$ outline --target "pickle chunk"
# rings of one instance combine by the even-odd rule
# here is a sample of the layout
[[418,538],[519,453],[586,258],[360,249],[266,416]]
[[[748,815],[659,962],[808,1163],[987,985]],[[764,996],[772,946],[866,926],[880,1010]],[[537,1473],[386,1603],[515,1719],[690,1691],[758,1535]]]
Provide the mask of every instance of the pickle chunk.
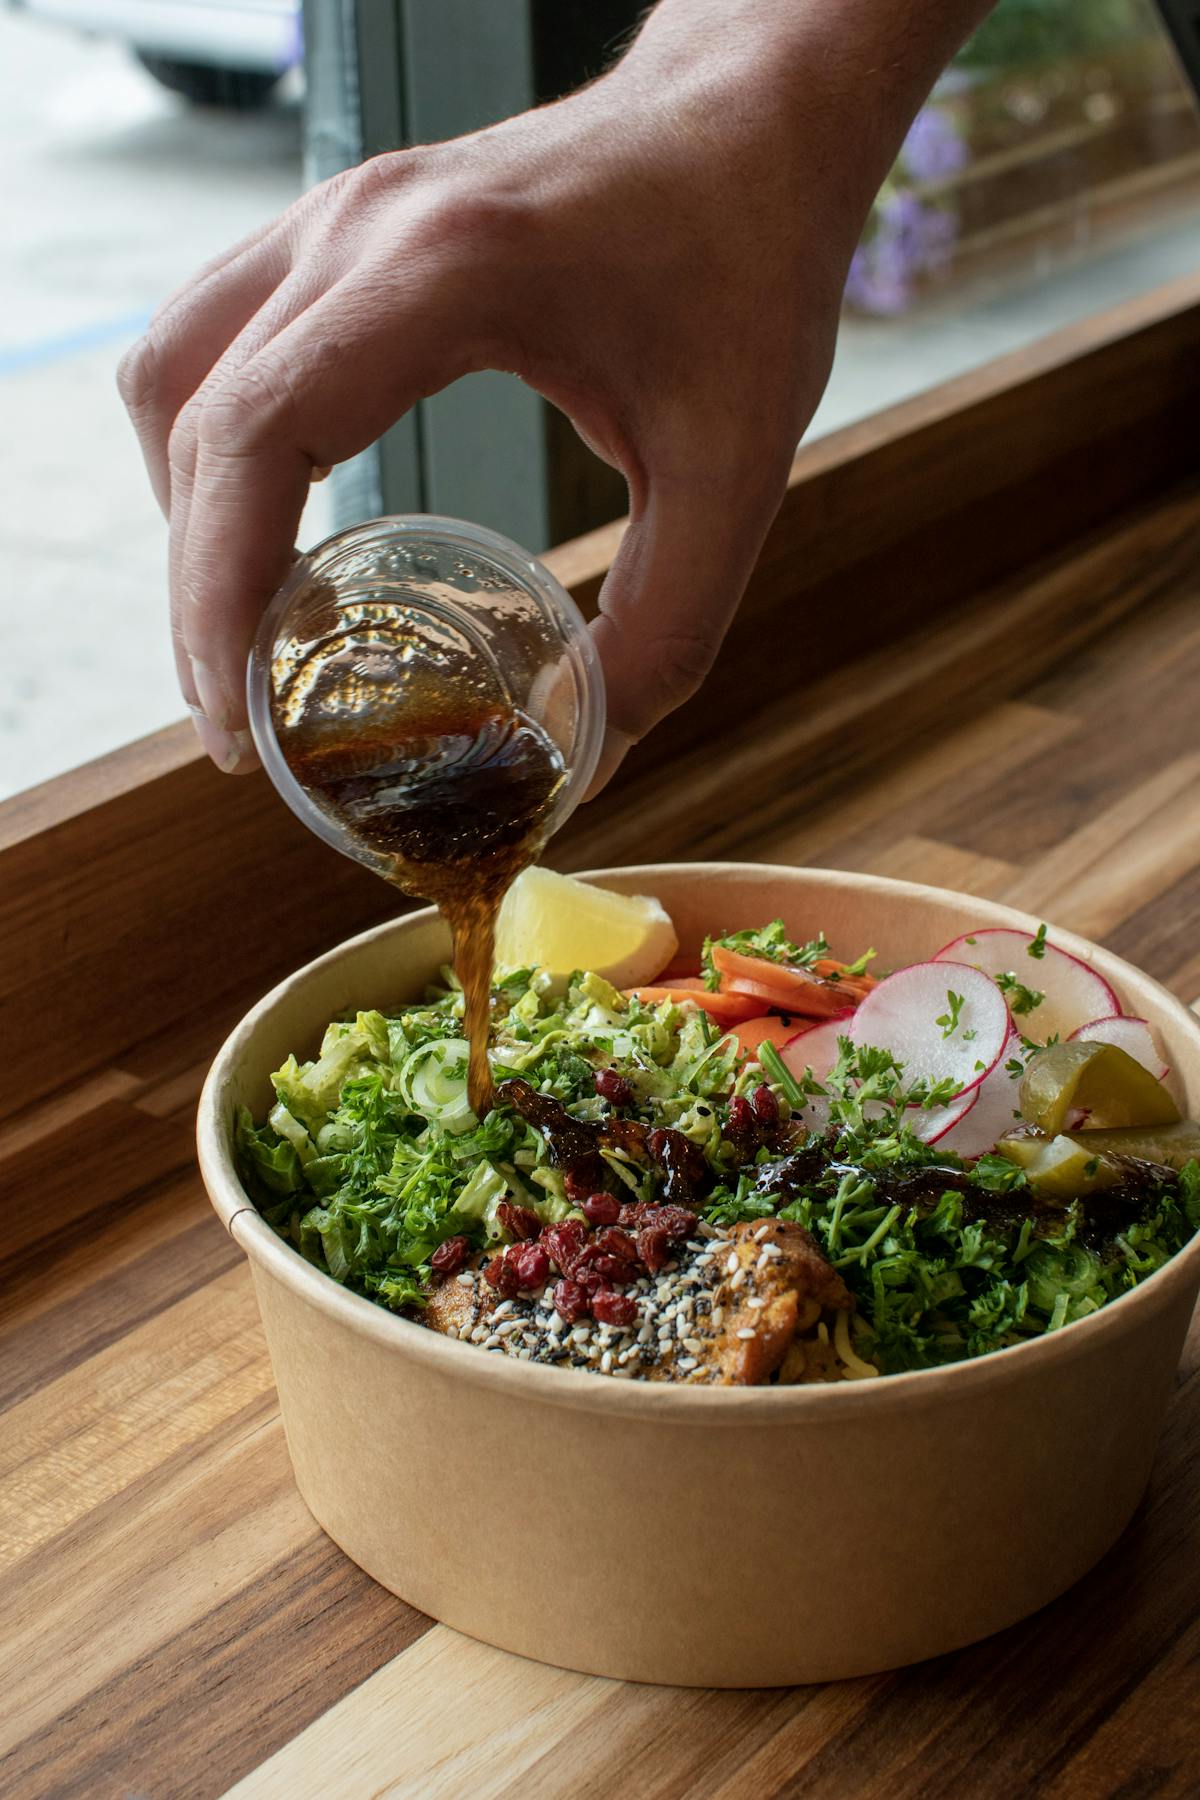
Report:
[[1178,1123],[1180,1114],[1171,1096],[1154,1076],[1119,1046],[1095,1041],[1071,1041],[1044,1048],[1032,1058],[1022,1079],[1019,1093],[1021,1117],[1052,1137],[1060,1133],[1073,1109],[1086,1110],[1090,1126],[1109,1128],[1161,1126]]
[[1024,1169],[1029,1186],[1043,1198],[1068,1202],[1119,1184],[1123,1178],[1119,1168],[1105,1159],[1099,1151],[1086,1147],[1086,1134],[1062,1135],[1051,1138],[1015,1134],[998,1142],[997,1151]]
[[1160,1126],[1137,1129],[1093,1129],[1070,1132],[1071,1140],[1091,1157],[1130,1159],[1180,1171],[1192,1160],[1200,1160],[1200,1122],[1184,1120]]
[[1027,1126],[1015,1129],[1000,1139],[995,1146],[996,1152],[1028,1172],[1043,1152],[1050,1140],[1042,1133]]

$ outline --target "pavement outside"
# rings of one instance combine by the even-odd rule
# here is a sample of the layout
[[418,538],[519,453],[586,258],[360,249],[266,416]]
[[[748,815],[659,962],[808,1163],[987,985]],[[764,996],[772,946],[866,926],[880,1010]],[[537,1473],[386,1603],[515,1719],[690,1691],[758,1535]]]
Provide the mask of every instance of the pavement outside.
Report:
[[[0,799],[181,717],[167,630],[164,529],[114,386],[115,363],[158,304],[198,266],[287,205],[300,191],[300,120],[294,97],[252,116],[192,108],[159,88],[119,45],[85,40],[0,9],[0,228],[6,252],[0,330],[0,642]],[[1070,267],[1034,267],[989,295],[947,299],[901,320],[845,323],[833,377],[812,429],[829,431],[1091,312],[1200,266],[1200,216],[1152,221],[1117,247],[1094,252],[1084,241]],[[310,544],[325,533],[327,498],[316,488],[299,539]]]
[[[299,109],[294,97],[258,115],[195,109],[161,89],[124,50],[0,10],[0,224],[4,246],[3,304],[0,319],[0,642],[0,798],[183,716],[170,654],[165,585],[166,534],[114,383],[116,363],[160,302],[203,263],[288,205],[301,190]],[[303,541],[323,535],[323,522],[310,505]]]

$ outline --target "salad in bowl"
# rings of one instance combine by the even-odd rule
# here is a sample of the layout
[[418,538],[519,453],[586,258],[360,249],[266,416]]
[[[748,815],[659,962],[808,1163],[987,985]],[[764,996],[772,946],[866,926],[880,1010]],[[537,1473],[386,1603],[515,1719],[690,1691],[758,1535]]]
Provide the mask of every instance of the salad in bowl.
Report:
[[260,1118],[241,1106],[233,1135],[241,1183],[273,1230],[331,1280],[485,1354],[628,1380],[733,1387],[856,1382],[978,1358],[1072,1326],[1155,1273],[1200,1229],[1200,1128],[1182,1118],[1154,1028],[1125,1012],[1107,980],[1047,932],[985,925],[929,947],[925,959],[882,969],[871,945],[789,935],[782,920],[732,920],[682,964],[670,920],[658,904],[532,869],[512,889],[501,918],[491,1012],[492,1106],[479,1118],[468,1101],[462,998],[449,969],[411,1005],[332,1019],[314,1057],[289,1056],[272,1074],[276,1103]]

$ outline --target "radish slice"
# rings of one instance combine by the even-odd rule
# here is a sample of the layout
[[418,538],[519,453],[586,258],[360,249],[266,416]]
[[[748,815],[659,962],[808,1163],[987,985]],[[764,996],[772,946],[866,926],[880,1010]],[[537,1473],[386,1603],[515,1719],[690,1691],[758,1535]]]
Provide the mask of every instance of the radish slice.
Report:
[[996,1064],[1013,1029],[1006,1002],[995,982],[975,968],[944,959],[910,966],[886,978],[861,1001],[848,1032],[857,1047],[872,1046],[888,1050],[903,1066],[907,1082],[952,1080],[961,1093],[972,1093]]
[[1030,953],[1036,940],[1031,933],[1007,928],[982,928],[954,940],[937,953],[936,962],[966,963],[992,977],[1012,975],[1024,986],[1045,995],[1041,1003],[1028,1012],[1013,1011],[1018,1029],[1026,1036],[1042,1044],[1054,1037],[1065,1039],[1086,1022],[1121,1014],[1119,1000],[1108,984],[1089,964],[1045,941],[1039,958]]
[[937,1140],[939,1146],[966,1158],[976,1158],[993,1149],[997,1141],[1019,1122],[1019,1093],[1020,1073],[1012,1074],[1007,1066],[1020,1048],[1020,1037],[1014,1031],[1000,1059],[972,1097],[972,1104],[964,1116]]
[[[838,1039],[849,1035],[849,1022],[855,1017],[852,1009],[797,1033],[779,1050],[781,1061],[799,1081],[810,1071],[814,1080],[822,1083],[838,1058]],[[824,1130],[829,1120],[829,1100],[822,1095],[809,1096],[799,1118],[808,1130]]]
[[904,1121],[913,1134],[931,1145],[949,1144],[955,1132],[962,1129],[976,1107],[978,1089],[964,1091],[957,1099],[946,1105],[926,1110],[912,1107],[908,1112]]
[[[852,1009],[799,1033],[780,1049],[780,1057],[791,1073],[801,1080],[810,1070],[814,1080],[822,1083],[838,1058],[838,1039],[850,1035],[849,1023],[857,1016]],[[916,1135],[928,1143],[938,1143],[963,1120],[972,1107],[975,1092],[969,1090],[946,1105],[930,1109],[911,1108],[905,1121]],[[825,1095],[809,1096],[802,1111],[794,1115],[810,1130],[824,1130],[829,1123],[829,1102]],[[880,1104],[868,1108],[869,1115],[881,1116],[886,1109]]]
[[842,1013],[796,1033],[780,1050],[780,1058],[791,1073],[799,1079],[810,1069],[815,1079],[822,1081],[838,1057],[838,1038],[850,1035],[849,1022],[856,1016],[851,1008]]
[[1071,1034],[1073,1039],[1106,1043],[1123,1049],[1159,1080],[1164,1080],[1170,1072],[1162,1057],[1149,1024],[1144,1019],[1115,1015],[1093,1019]]

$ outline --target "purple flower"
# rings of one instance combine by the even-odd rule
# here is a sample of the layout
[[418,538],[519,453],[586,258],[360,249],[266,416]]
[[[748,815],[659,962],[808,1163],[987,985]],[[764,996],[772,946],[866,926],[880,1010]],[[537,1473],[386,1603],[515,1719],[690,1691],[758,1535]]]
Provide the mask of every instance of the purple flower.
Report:
[[957,222],[955,216],[941,207],[923,202],[910,191],[900,190],[887,197],[877,210],[877,238],[894,244],[898,253],[917,271],[943,262],[957,238]]
[[952,253],[958,230],[956,215],[941,207],[925,203],[908,190],[893,190],[877,203],[869,232],[854,254],[846,283],[846,299],[861,310],[880,316],[894,316],[907,308],[913,297],[918,276],[944,268]]
[[944,180],[959,172],[969,160],[969,148],[944,110],[934,105],[926,105],[917,116],[901,149],[901,162],[914,179],[925,182]]
[[845,290],[846,299],[861,311],[883,317],[898,315],[906,309],[912,299],[912,283],[907,271],[895,261],[894,254],[887,246],[859,245],[852,259]]

